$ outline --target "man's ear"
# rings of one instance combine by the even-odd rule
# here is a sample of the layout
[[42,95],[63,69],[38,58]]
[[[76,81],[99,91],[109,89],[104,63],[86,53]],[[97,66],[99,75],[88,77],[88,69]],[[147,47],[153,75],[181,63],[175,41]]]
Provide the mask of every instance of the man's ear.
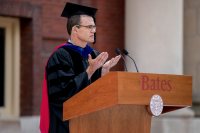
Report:
[[72,32],[75,33],[77,33],[78,29],[78,27],[77,26],[73,26],[72,28]]

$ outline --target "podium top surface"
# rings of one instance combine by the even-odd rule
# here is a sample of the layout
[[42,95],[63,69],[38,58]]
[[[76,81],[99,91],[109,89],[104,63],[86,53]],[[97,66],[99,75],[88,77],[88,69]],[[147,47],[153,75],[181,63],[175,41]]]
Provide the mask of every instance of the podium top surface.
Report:
[[130,104],[135,105],[148,106],[150,102],[151,97],[156,94],[161,96],[163,100],[164,106],[168,107],[172,107],[172,109],[168,108],[165,108],[169,111],[179,108],[187,107],[192,105],[192,77],[190,76],[179,75],[159,74],[142,73],[120,72],[110,72],[93,83],[78,93],[68,100],[64,102],[63,107],[63,119],[66,120],[82,115],[83,115],[100,110],[104,109],[121,104]]

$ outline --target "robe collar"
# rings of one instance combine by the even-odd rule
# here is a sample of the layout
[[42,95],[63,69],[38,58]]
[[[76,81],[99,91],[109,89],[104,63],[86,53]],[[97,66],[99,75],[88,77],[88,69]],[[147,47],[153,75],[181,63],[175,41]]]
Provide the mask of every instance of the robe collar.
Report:
[[88,43],[85,48],[80,47],[80,46],[75,45],[70,41],[72,40],[68,40],[68,42],[64,45],[67,47],[73,50],[81,55],[84,59],[88,59],[88,55],[92,53],[91,52],[93,51],[93,48],[90,47]]

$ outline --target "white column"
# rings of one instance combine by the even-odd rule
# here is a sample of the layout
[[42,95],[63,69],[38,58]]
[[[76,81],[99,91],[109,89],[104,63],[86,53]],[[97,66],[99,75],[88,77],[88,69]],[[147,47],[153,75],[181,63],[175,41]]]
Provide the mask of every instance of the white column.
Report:
[[[140,72],[157,73],[182,74],[183,68],[183,0],[126,0],[125,14],[125,48],[130,52],[130,56],[134,57],[139,68]],[[128,69],[130,71],[135,71],[134,64],[130,59],[126,58]]]

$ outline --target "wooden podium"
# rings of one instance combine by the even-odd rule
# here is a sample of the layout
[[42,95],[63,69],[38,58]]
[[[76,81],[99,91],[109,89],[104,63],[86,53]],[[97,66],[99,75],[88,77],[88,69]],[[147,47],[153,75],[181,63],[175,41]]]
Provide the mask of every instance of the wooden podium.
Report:
[[161,96],[164,104],[163,113],[190,106],[192,105],[192,77],[190,76],[177,75],[159,74],[140,73],[118,72],[111,72],[96,81],[71,98],[64,103],[63,108],[63,120],[70,120],[70,133],[150,133],[151,127],[151,118],[152,116],[148,109],[152,95],[156,94]]

